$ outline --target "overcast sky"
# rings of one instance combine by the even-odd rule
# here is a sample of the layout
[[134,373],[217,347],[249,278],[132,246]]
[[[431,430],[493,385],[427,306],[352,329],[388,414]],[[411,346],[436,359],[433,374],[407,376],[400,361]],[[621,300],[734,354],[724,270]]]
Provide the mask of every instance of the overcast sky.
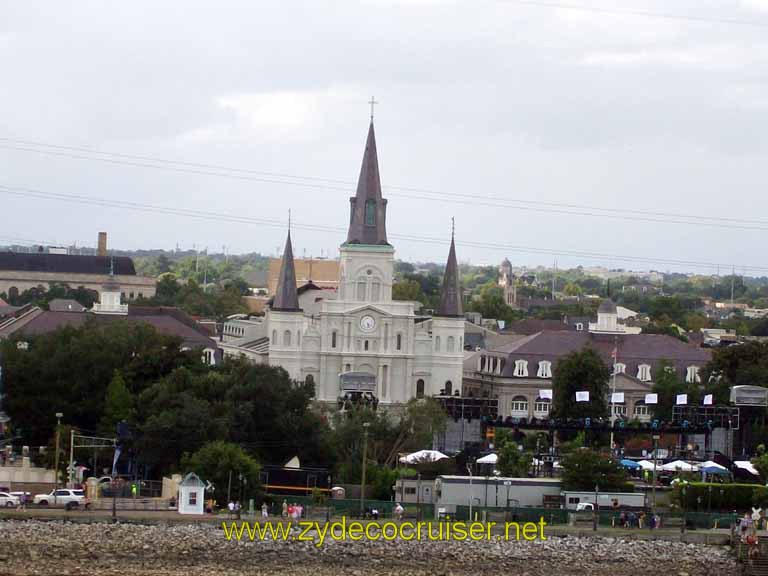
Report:
[[[371,94],[378,100],[375,120],[390,239],[402,260],[442,260],[447,256],[451,216],[455,216],[459,260],[488,265],[507,257],[515,264],[596,265],[685,270],[692,266],[566,255],[572,251],[766,268],[768,113],[768,0],[572,1],[555,2],[418,0],[342,2],[143,2],[24,2],[0,0],[0,139],[0,186],[237,216],[238,223],[0,193],[0,245],[18,239],[94,245],[98,230],[109,231],[111,248],[207,247],[212,251],[275,253],[284,240],[286,212],[293,210],[295,254],[334,254],[343,240],[365,140]],[[229,167],[225,170],[139,160],[72,150],[25,144],[21,141]],[[720,218],[705,226],[684,224],[684,220],[638,213],[657,212]]]

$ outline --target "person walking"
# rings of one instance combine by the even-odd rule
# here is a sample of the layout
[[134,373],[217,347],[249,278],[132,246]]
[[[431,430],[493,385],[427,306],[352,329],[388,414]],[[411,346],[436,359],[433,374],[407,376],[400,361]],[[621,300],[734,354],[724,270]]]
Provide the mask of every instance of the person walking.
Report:
[[234,516],[235,505],[233,501],[228,502],[228,511],[229,517],[231,520]]
[[285,498],[282,504],[282,516],[283,518],[287,518],[288,516],[288,504]]
[[261,510],[262,514],[262,518],[268,518],[269,514],[268,513],[268,506],[265,500],[262,504]]

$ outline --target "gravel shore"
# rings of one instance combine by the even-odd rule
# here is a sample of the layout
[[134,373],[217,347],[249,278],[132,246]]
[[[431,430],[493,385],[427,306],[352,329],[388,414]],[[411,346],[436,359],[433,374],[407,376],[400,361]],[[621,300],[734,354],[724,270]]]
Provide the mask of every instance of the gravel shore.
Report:
[[322,576],[349,574],[360,576],[395,574],[399,576],[492,574],[536,576],[627,576],[653,572],[666,576],[727,575],[736,574],[736,564],[726,548],[659,541],[624,541],[612,538],[550,538],[545,541],[525,542],[434,542],[428,541],[366,542],[326,542],[320,549],[307,542],[274,541],[244,542],[227,541],[219,527],[206,525],[149,526],[130,524],[83,524],[31,521],[0,521],[0,574],[27,575],[103,575],[194,576],[206,574],[236,575],[287,574]]

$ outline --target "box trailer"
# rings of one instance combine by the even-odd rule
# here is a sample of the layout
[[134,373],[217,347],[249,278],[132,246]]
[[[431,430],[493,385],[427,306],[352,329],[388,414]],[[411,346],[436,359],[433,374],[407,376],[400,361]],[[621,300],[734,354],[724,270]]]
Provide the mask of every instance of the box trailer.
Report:
[[563,491],[562,494],[565,508],[569,510],[590,510],[594,509],[596,499],[601,510],[620,509],[643,509],[647,507],[647,497],[646,493],[640,492],[600,492],[596,494],[594,491]]

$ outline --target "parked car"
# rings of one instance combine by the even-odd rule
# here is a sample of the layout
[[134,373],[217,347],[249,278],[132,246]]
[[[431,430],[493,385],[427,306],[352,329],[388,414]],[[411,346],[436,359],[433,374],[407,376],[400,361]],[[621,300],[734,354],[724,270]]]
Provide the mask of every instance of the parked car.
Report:
[[33,498],[33,494],[29,492],[19,491],[12,491],[8,493],[12,496],[14,496],[18,498],[21,504],[25,504],[31,502]]
[[75,489],[56,489],[47,494],[39,494],[34,496],[33,503],[41,506],[56,505],[63,505],[69,510],[81,506],[88,508],[89,504],[86,500],[85,495],[83,490]]
[[0,492],[0,506],[11,507],[18,507],[20,504],[20,500],[18,497],[11,494],[7,492]]

